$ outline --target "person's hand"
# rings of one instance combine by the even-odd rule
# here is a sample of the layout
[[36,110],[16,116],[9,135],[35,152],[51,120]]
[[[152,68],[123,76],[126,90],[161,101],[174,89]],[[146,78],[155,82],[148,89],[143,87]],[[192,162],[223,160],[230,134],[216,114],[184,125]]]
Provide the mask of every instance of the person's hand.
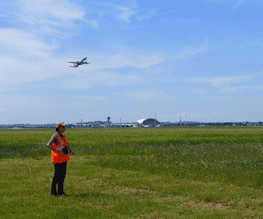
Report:
[[69,151],[69,155],[72,154],[74,155],[75,154],[71,151]]

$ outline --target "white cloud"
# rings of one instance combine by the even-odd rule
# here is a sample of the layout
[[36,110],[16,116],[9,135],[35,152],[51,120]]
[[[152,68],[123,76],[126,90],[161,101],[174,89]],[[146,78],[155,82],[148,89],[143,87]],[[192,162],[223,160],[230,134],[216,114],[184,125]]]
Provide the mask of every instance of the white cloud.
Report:
[[96,14],[98,14],[103,17],[104,16],[108,16],[122,21],[129,22],[131,17],[137,14],[137,11],[135,10],[137,7],[137,6],[136,2],[130,2],[130,3],[126,1],[124,5],[123,2],[119,3],[112,3],[108,1],[106,2],[97,1],[95,2],[91,2],[95,7],[93,8],[99,8],[96,10]]
[[220,93],[233,93],[238,92],[243,90],[258,91],[263,90],[263,86],[259,85],[248,86],[242,85],[240,86],[234,86],[236,87],[230,86],[222,87],[220,91]]
[[[263,88],[263,86],[259,85],[247,85],[231,86],[232,84],[236,84],[250,80],[251,80],[255,77],[253,77],[249,75],[238,75],[234,76],[216,77],[202,78],[185,79],[181,81],[187,82],[200,83],[204,83],[209,84],[216,88],[219,88],[219,93],[233,93],[248,89],[251,90],[262,90]],[[202,90],[200,94],[200,89],[197,89],[196,91],[197,95],[199,93],[201,96],[204,91]],[[263,74],[257,74],[261,76]]]
[[227,4],[231,6],[232,8],[230,9],[234,10],[240,7],[244,6],[248,6],[248,7],[252,6],[257,7],[262,6],[262,2],[263,3],[261,0],[195,0],[198,1],[204,2],[208,4],[212,3],[217,4]]
[[78,19],[83,19],[85,12],[81,7],[66,0],[40,0],[36,1],[32,0],[21,0],[19,5],[20,9],[19,17],[25,22],[32,24],[46,24],[58,26],[59,25],[67,25],[67,21]]
[[222,86],[226,84],[229,84],[238,83],[252,79],[252,77],[247,75],[242,75],[238,76],[234,76],[220,77],[216,77],[207,79],[210,84],[211,82],[212,86],[217,87]]
[[130,22],[131,18],[135,17],[139,22],[143,20],[149,19],[156,15],[156,9],[151,9],[145,12],[141,12],[140,8],[138,8],[136,1],[127,2],[127,0],[124,4],[123,1],[121,3],[101,2],[97,2],[95,3],[93,2],[94,5],[98,5],[99,7],[99,14],[105,16],[105,15],[125,22]]
[[98,28],[98,21],[94,20],[95,19],[89,20],[84,19],[86,20],[84,21],[96,29]]
[[69,71],[68,67],[65,61],[50,59],[34,63],[35,62],[19,60],[11,57],[0,57],[0,64],[2,67],[0,74],[1,81],[0,82],[2,89],[8,89],[12,86],[17,84],[21,84],[29,82],[40,81],[50,78],[54,77],[59,74],[66,73]]
[[205,40],[203,43],[191,45],[186,46],[182,48],[180,53],[175,56],[175,58],[181,58],[179,59],[185,58],[189,58],[189,57],[200,53],[207,52],[213,50],[213,46],[207,41],[209,40]]
[[56,48],[57,48],[57,45],[55,44],[50,45],[42,42],[37,39],[37,37],[32,34],[27,33],[21,30],[11,29],[0,29],[0,47],[2,51],[5,51],[5,54],[14,54],[15,57],[21,55],[19,54],[25,55],[28,57],[35,57],[43,59],[48,57],[50,56],[50,52]]
[[108,63],[108,65],[114,67],[114,66],[123,67],[129,67],[146,68],[150,66],[155,65],[160,63],[162,59],[157,55],[145,55],[138,53],[137,56],[133,53],[135,52],[125,53],[121,52],[109,58]]
[[118,9],[121,13],[119,16],[120,19],[125,21],[128,22],[129,22],[130,17],[136,14],[135,10],[132,8],[121,6],[117,6]]
[[202,97],[206,96],[206,94],[205,89],[196,89],[195,88],[194,93]]
[[254,85],[253,88],[255,90],[263,90],[263,85]]
[[237,92],[242,90],[250,88],[247,86],[234,86],[236,87],[230,86],[225,86],[227,87],[222,87],[220,91],[220,93],[232,93]]
[[221,87],[227,84],[239,83],[245,81],[252,79],[252,77],[248,75],[239,75],[237,76],[216,77],[200,78],[186,79],[182,80],[187,82],[202,83],[206,83],[210,84],[214,87]]
[[242,5],[246,4],[246,0],[237,0],[234,6],[234,8],[236,8],[242,6]]
[[139,22],[141,22],[143,20],[147,20],[155,16],[156,14],[156,9],[152,9],[150,10],[146,13],[144,14],[140,14],[139,16],[139,13],[136,17]]
[[40,40],[34,35],[21,30],[11,29],[2,29],[0,32],[0,49],[3,55],[0,55],[0,64],[2,67],[0,74],[0,81],[2,90],[12,85],[34,81],[38,81],[46,79],[58,74],[65,70],[66,65],[62,62],[57,60],[51,57],[52,51],[58,47],[55,43],[51,44],[47,44]]
[[93,70],[104,69],[114,69],[126,67],[131,67],[143,69],[147,68],[154,65],[160,64],[163,60],[164,59],[157,54],[150,54],[143,51],[134,49],[122,48],[116,49],[115,47],[115,54],[109,53],[110,52],[104,53],[92,53],[88,54],[88,57],[92,57],[97,62],[92,64],[89,68]]
[[81,20],[94,28],[98,28],[98,23],[95,19],[88,20],[84,18],[86,14],[85,10],[79,5],[71,2],[67,0],[40,0],[36,1],[32,0],[17,0],[12,5],[15,9],[15,14],[19,22],[27,25],[31,32],[35,32],[39,34],[47,34],[59,36],[61,35],[64,36],[63,33],[62,28],[68,29],[75,29],[74,21]]

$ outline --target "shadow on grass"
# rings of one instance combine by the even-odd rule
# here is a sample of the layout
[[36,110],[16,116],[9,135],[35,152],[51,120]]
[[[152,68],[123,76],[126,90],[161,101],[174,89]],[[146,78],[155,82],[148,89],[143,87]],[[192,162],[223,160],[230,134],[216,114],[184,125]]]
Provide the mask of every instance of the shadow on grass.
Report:
[[102,195],[101,193],[82,193],[80,194],[74,194],[60,195],[55,196],[58,197],[77,197],[81,198],[90,197],[98,197]]

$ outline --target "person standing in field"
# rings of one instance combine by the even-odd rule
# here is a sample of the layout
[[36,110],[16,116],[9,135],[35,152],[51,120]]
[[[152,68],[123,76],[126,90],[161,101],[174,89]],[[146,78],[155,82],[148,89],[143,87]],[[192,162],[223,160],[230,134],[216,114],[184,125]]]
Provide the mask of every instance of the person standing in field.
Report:
[[[63,123],[58,123],[56,127],[56,132],[51,138],[47,145],[51,150],[51,161],[54,165],[54,175],[51,187],[51,195],[57,196],[58,195],[62,195],[66,196],[67,195],[64,191],[63,186],[66,173],[66,168],[67,162],[70,158],[69,157],[70,154],[74,154],[67,144],[67,142],[66,138],[64,134],[66,124],[62,122]],[[56,190],[56,186],[58,183],[58,193]]]

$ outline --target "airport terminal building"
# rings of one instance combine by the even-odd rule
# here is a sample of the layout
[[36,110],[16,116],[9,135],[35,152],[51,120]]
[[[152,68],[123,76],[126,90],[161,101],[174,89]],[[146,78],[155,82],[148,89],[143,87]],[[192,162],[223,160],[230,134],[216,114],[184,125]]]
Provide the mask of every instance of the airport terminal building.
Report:
[[143,119],[136,121],[138,122],[138,126],[153,127],[158,127],[160,126],[160,122],[155,119],[149,118],[147,119]]

